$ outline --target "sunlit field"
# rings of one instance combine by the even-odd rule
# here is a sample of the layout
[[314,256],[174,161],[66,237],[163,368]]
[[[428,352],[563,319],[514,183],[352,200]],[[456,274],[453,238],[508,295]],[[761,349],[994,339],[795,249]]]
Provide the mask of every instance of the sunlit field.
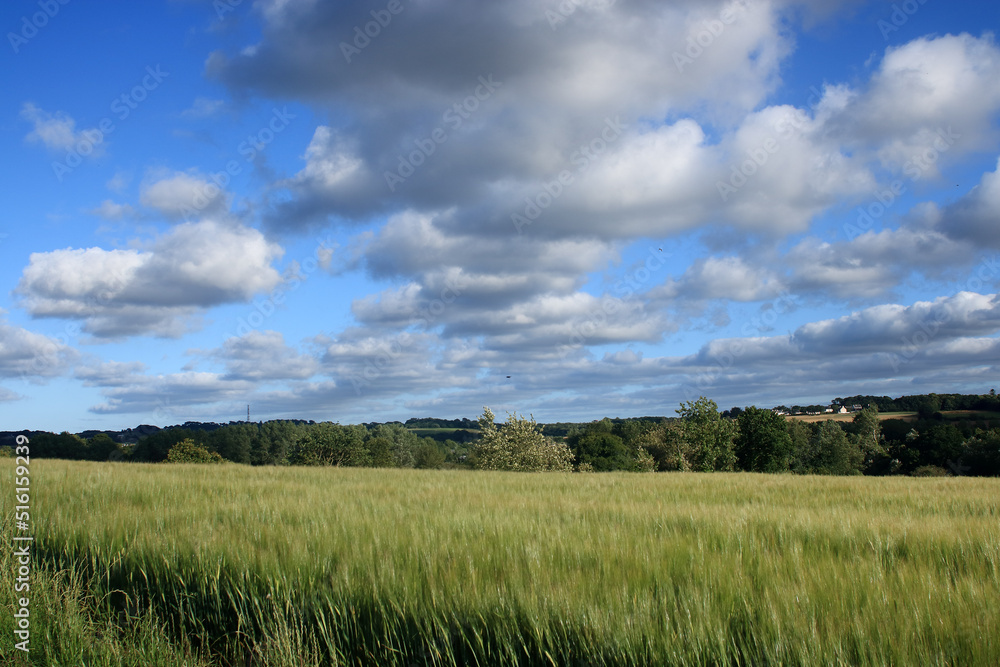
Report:
[[[37,459],[32,466],[35,531],[45,597],[34,598],[35,664],[174,664],[185,654],[189,664],[535,665],[746,665],[793,664],[997,665],[1000,657],[1000,480],[960,478],[840,478],[736,473],[578,474],[88,463]],[[149,648],[140,659],[115,648],[138,638]],[[11,655],[10,631],[3,625],[2,652]],[[101,641],[74,641],[74,633],[90,633]],[[80,616],[76,630],[60,618]]]
[[[837,413],[825,413],[817,415],[788,415],[786,419],[801,421],[808,423],[834,421],[848,423],[854,420],[857,414],[852,412],[843,414]],[[887,412],[878,414],[878,420],[883,421],[890,419],[897,419],[905,421],[912,421],[916,420],[918,416],[918,412]]]

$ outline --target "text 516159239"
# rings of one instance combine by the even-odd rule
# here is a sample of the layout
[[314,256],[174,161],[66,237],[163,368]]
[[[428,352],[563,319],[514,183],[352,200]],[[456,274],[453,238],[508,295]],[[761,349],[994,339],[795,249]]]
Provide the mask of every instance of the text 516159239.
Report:
[[30,457],[29,440],[25,435],[16,436],[15,461],[15,529],[12,542],[16,567],[15,581],[16,602],[14,612],[15,637],[19,640],[15,645],[16,649],[29,652],[30,631],[29,600],[30,589],[31,553],[30,548],[34,538],[30,533],[31,522],[30,511]]

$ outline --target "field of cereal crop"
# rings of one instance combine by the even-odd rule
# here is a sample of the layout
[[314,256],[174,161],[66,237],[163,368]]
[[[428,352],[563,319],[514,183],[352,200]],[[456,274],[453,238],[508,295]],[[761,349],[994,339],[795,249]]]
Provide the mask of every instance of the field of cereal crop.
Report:
[[[963,478],[842,478],[736,473],[584,474],[127,464],[38,460],[32,466],[39,599],[36,595],[34,664],[175,664],[180,654],[191,664],[321,665],[506,664],[628,665],[795,664],[996,665],[1000,654],[1000,480]],[[138,636],[150,646],[142,658],[107,658],[101,651],[125,655]],[[1,650],[11,655],[12,628],[2,626]],[[11,505],[4,505],[5,536],[10,534]],[[12,608],[12,591],[4,589],[4,604]]]

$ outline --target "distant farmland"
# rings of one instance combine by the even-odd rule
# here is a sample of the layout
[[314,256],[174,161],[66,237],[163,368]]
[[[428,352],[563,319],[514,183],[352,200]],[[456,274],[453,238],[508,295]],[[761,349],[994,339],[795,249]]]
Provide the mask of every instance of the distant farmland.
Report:
[[[945,421],[979,420],[1000,420],[1000,412],[969,410],[949,410],[940,412]],[[818,415],[787,415],[787,418],[811,423],[832,420],[840,422],[851,422],[857,413],[848,413],[844,414],[834,413],[823,413]],[[884,421],[892,419],[915,422],[919,419],[919,412],[887,412],[879,414],[879,420]]]
[[[37,664],[253,665],[730,665],[801,664],[1000,665],[1000,479],[819,477],[738,473],[586,474],[96,463],[39,460],[32,463],[38,562],[31,600]],[[12,508],[9,493],[4,499],[4,540],[10,543]],[[1,625],[0,653],[11,655],[12,628]],[[5,607],[12,608],[12,585],[0,592]],[[13,568],[8,548],[1,566]]]
[[[836,413],[824,413],[817,415],[787,415],[787,418],[807,422],[820,422],[830,420],[841,422],[851,422],[858,413],[848,413],[844,414]],[[916,421],[919,413],[915,412],[894,412],[880,413],[878,418],[882,421],[893,419],[898,419],[906,421]]]

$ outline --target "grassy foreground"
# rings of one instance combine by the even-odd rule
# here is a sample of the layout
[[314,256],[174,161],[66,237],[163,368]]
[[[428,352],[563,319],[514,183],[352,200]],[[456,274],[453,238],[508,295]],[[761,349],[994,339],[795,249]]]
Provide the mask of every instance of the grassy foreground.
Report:
[[[33,657],[38,665],[79,663],[44,660],[42,642],[69,642],[70,628],[49,626],[73,599],[81,630],[113,647],[141,642],[148,654],[85,660],[89,664],[218,664],[300,665],[327,664],[415,665],[510,664],[621,665],[913,664],[1000,665],[1000,479],[829,478],[735,474],[530,474],[382,469],[251,468],[239,466],[151,465],[36,460],[32,463],[33,513],[40,565],[35,578],[51,587],[51,600],[33,596]],[[11,585],[4,584],[1,653],[11,655]],[[4,495],[4,516],[11,510],[9,493]]]

